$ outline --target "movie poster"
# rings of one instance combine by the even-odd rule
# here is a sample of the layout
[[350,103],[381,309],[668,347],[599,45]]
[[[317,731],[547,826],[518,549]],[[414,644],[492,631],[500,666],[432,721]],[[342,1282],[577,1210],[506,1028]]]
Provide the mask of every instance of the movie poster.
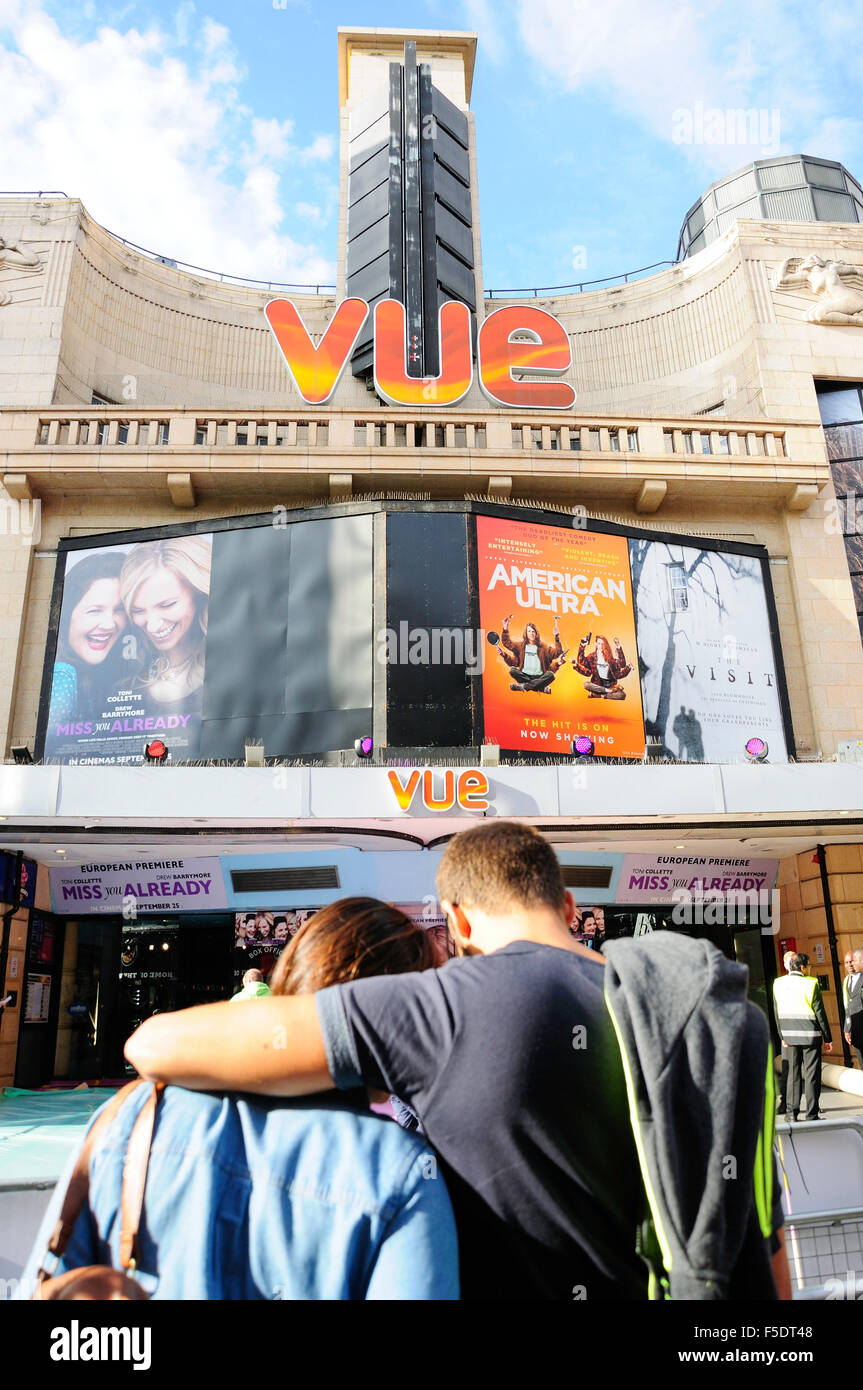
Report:
[[573,938],[588,949],[599,950],[605,938],[606,927],[605,920],[605,911],[603,907],[592,907],[576,905],[574,917],[569,929]]
[[140,764],[145,743],[162,738],[176,761],[194,760],[199,754],[212,554],[212,536],[192,535],[69,553],[67,560],[43,757],[73,764]]
[[257,968],[267,976],[284,948],[301,927],[318,909],[299,909],[269,910],[235,914],[235,973],[243,973],[248,969]]
[[626,537],[478,516],[477,526],[480,620],[488,644],[482,681],[485,739],[506,749],[569,755],[574,738],[588,734],[598,756],[641,759],[645,748]]
[[745,741],[755,736],[767,741],[771,760],[785,761],[787,752],[761,561],[757,557],[685,546],[635,537],[629,539],[633,599],[636,615],[639,660],[646,733],[659,740],[664,756],[690,762],[743,762]]

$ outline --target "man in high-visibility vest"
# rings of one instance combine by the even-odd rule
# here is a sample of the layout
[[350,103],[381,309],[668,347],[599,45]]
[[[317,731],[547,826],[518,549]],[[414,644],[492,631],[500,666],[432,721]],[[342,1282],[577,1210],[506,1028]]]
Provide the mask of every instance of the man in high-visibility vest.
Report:
[[777,1025],[788,1054],[789,1068],[787,1106],[794,1120],[798,1119],[803,1081],[807,1102],[806,1120],[819,1120],[819,1104],[821,1088],[821,1051],[823,1042],[828,1053],[832,1052],[832,1036],[818,981],[808,975],[809,957],[799,951],[789,963],[789,974],[774,981],[773,994]]

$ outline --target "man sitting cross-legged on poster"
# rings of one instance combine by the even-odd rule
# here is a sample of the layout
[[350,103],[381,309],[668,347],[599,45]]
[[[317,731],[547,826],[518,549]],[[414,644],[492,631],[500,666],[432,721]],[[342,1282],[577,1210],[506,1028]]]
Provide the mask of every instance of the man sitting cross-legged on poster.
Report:
[[[509,668],[509,673],[512,679],[511,691],[540,691],[545,694],[550,694],[556,671],[564,663],[564,654],[560,638],[559,624],[556,617],[554,623],[554,644],[544,644],[534,623],[526,623],[521,643],[514,641],[509,634],[509,627],[513,614],[502,621],[501,645],[497,649]],[[505,646],[513,655],[509,656],[502,650]]]
[[[343,1089],[367,1084],[395,1093],[415,1111],[438,1158],[452,1198],[459,1238],[462,1297],[467,1299],[638,1300],[647,1297],[646,1271],[636,1250],[636,1229],[642,1217],[641,1177],[628,1110],[623,1064],[603,992],[606,961],[573,941],[569,929],[575,906],[552,848],[539,832],[523,824],[503,821],[480,825],[452,838],[438,869],[438,893],[461,957],[424,973],[344,984],[306,996],[209,1005],[149,1019],[127,1042],[126,1056],[143,1075],[197,1089],[251,1089],[273,1095],[300,1095],[332,1085]],[[720,1184],[736,1199],[744,1184]],[[731,1296],[747,1296],[737,1285]]]

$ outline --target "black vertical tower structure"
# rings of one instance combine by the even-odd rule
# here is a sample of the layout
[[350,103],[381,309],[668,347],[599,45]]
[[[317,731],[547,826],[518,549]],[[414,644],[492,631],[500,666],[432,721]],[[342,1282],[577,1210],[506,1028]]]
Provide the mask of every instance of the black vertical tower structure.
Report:
[[355,376],[371,377],[374,306],[382,298],[395,298],[405,305],[408,341],[408,372],[412,377],[433,376],[439,373],[438,310],[446,300],[459,300],[476,312],[471,189],[467,117],[432,83],[430,65],[417,65],[415,42],[405,43],[404,63],[390,63],[388,101],[375,97],[351,113],[348,201],[347,294],[369,301],[371,312],[351,359]]

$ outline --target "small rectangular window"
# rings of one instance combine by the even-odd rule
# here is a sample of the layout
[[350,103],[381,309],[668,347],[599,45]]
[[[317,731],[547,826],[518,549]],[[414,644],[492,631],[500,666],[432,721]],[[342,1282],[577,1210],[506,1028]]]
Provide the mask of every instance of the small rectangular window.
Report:
[[403,423],[397,423],[394,427],[394,445],[397,447],[406,447],[407,443],[407,426]]
[[571,429],[569,437],[569,446],[571,451],[581,451],[581,444],[580,429]]
[[202,446],[206,444],[207,436],[207,431],[205,426],[199,426],[196,428],[195,441],[196,446]]
[[48,443],[49,425],[48,423],[40,423],[38,444],[43,445]]
[[550,429],[550,447],[553,452],[560,449],[560,429]]
[[727,434],[719,434],[719,445],[720,453],[727,456],[730,452],[729,438]]
[[297,427],[297,432],[296,441],[298,446],[307,446],[309,443],[309,426],[307,422],[298,422]]
[[611,451],[620,452],[620,443],[619,432],[616,430],[609,430],[609,446]]
[[512,426],[512,437],[511,442],[513,448],[520,449],[523,447],[523,439],[522,428],[519,426]]
[[328,444],[328,422],[318,422],[316,432],[316,444],[320,447],[326,447]]
[[706,432],[702,432],[700,435],[700,441],[701,453],[705,455],[712,453],[710,434]]
[[693,454],[693,440],[692,433],[688,431],[684,431],[682,434],[683,446],[684,453],[689,454]]
[[158,422],[158,428],[157,441],[159,445],[167,445],[169,442],[169,426],[168,422]]
[[68,421],[60,422],[58,437],[58,442],[61,444],[67,444],[69,440],[70,428],[70,424]]
[[487,448],[486,437],[486,425],[477,425],[475,428],[475,448]]
[[530,434],[531,442],[531,446],[533,449],[542,450],[543,446],[542,439],[542,433],[541,428],[531,428]]
[[365,447],[367,440],[367,427],[365,421],[355,421],[354,426],[354,447]]
[[629,430],[627,433],[627,447],[630,452],[639,452],[638,431],[636,430]]
[[119,445],[125,445],[128,443],[129,433],[129,424],[125,422],[119,424],[118,431],[117,441]]
[[267,447],[269,443],[269,431],[268,426],[258,426],[256,436],[256,447]]
[[386,443],[386,425],[377,423],[373,425],[373,442],[376,447],[383,447]]
[[672,563],[668,568],[671,604],[671,610],[677,612],[684,612],[688,610],[688,582],[685,567],[678,563]]
[[248,432],[247,427],[238,425],[236,436],[236,442],[237,446],[246,446],[248,443]]
[[426,442],[426,426],[422,423],[416,423],[414,426],[414,447],[420,448],[425,446]]
[[139,446],[148,446],[150,437],[150,427],[149,422],[140,422],[138,428],[138,437],[137,441]]
[[454,428],[454,447],[463,449],[467,447],[467,433],[466,426],[457,424]]
[[665,451],[668,455],[674,453],[674,435],[672,430],[663,430],[663,436]]
[[107,422],[99,422],[97,426],[96,437],[96,444],[100,446],[107,444],[109,426]]
[[434,425],[435,441],[435,447],[440,448],[446,447],[446,427],[442,425]]
[[217,446],[225,446],[228,442],[228,422],[224,421],[220,421],[217,425],[216,430],[216,442]]
[[598,429],[589,429],[589,449],[593,451],[599,451],[600,447],[600,433]]

